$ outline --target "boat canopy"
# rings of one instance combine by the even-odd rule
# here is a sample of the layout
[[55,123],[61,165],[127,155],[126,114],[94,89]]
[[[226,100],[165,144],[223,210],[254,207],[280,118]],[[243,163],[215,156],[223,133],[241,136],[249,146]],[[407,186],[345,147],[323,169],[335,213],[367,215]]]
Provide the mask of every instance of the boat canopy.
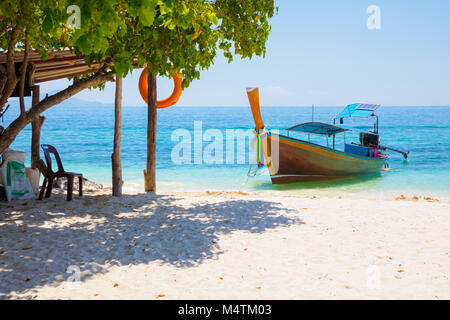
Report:
[[345,131],[349,131],[349,129],[348,129],[330,124],[318,122],[306,122],[308,123],[303,123],[290,127],[285,130],[290,131],[301,132],[305,133],[321,135],[332,136]]
[[335,119],[339,118],[352,117],[368,117],[373,115],[374,113],[380,106],[379,104],[368,104],[354,103],[356,104],[351,104],[345,107],[335,118]]

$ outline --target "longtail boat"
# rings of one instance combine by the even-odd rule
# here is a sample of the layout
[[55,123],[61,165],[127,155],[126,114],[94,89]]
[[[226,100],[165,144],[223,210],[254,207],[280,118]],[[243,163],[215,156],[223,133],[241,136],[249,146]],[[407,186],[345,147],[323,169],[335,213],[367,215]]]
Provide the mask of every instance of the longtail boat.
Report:
[[[255,133],[257,137],[257,147],[258,167],[262,167],[266,162],[273,184],[279,184],[303,181],[315,181],[357,176],[379,171],[384,167],[388,167],[387,161],[388,156],[379,150],[389,150],[402,153],[406,159],[409,151],[405,152],[379,145],[378,118],[374,113],[381,105],[355,103],[348,106],[334,118],[333,124],[312,121],[298,124],[287,128],[288,136],[273,133],[267,130],[262,120],[259,101],[259,88],[248,88],[247,92],[255,124]],[[336,125],[336,119],[342,123],[345,117],[372,117],[376,119],[373,131],[364,131],[347,128]],[[328,137],[332,139],[332,147],[325,146],[295,138],[289,136],[289,132],[297,132]],[[346,143],[344,137],[344,151],[336,150],[336,135],[344,133],[348,131],[360,131],[359,143]]]

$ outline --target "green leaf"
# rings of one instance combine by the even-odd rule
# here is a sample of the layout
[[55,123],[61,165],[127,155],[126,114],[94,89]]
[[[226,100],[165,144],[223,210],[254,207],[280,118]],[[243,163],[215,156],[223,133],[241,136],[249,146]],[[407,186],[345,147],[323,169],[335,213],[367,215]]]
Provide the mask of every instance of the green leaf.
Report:
[[144,0],[146,1],[143,1],[141,6],[138,11],[138,13],[141,23],[145,26],[150,26],[153,24],[156,14],[156,4],[154,1],[148,0]]
[[90,54],[92,50],[92,46],[86,35],[83,35],[78,39],[76,44],[82,52],[86,54]]
[[50,33],[53,27],[53,22],[50,14],[46,15],[43,21],[42,26],[42,31],[46,33]]

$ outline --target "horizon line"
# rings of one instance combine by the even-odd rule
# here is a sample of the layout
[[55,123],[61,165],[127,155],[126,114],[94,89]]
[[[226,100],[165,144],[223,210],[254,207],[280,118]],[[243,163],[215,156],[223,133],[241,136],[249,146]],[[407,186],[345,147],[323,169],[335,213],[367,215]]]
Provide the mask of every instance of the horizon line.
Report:
[[[191,105],[183,105],[179,106],[175,105],[171,107],[201,108],[206,108],[210,107],[219,108],[248,108],[251,106],[243,105],[232,105],[228,106],[224,105],[201,105],[197,106]],[[450,107],[450,103],[449,105],[381,105],[381,107]],[[311,108],[311,105],[283,105],[279,106],[275,105],[260,106],[263,108],[269,107],[271,108],[275,107],[290,108]],[[319,107],[319,108],[328,107],[344,107],[347,105],[314,105],[314,108]],[[122,107],[129,107],[144,108],[148,105],[125,105]],[[105,106],[114,106],[114,102],[110,104],[98,103]],[[86,101],[89,102],[91,101]]]

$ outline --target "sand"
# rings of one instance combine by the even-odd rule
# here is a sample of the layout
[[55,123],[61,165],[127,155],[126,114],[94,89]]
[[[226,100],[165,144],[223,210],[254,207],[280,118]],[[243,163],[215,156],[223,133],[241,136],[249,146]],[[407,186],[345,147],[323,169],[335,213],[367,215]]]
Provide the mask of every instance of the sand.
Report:
[[167,193],[154,195],[128,194],[121,198],[113,198],[101,192],[87,194],[68,203],[62,194],[43,201],[0,202],[0,298],[5,299],[450,299],[450,199],[398,196],[391,198],[366,200],[347,196],[327,197],[268,191],[259,193],[227,192]]

